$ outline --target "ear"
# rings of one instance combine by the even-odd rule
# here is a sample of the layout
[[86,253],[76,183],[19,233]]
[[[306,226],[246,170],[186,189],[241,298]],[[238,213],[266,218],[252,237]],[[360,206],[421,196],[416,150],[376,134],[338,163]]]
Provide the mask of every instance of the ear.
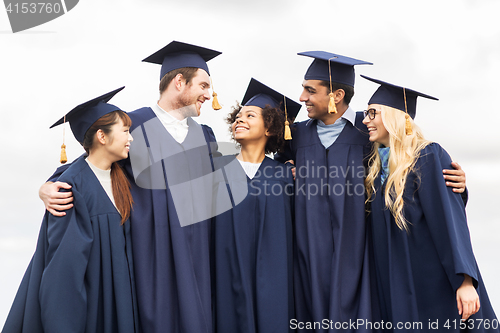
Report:
[[270,130],[266,130],[265,132],[265,136],[269,137],[272,136],[270,132],[268,131]]
[[178,91],[182,90],[182,88],[185,83],[185,79],[184,79],[182,74],[180,73],[176,75],[173,80],[175,86]]
[[345,91],[342,89],[336,89],[338,90],[334,91],[334,100],[335,104],[339,104],[344,99],[345,95]]
[[100,144],[105,145],[106,143],[106,136],[104,132],[100,129],[96,132],[96,136],[97,140]]

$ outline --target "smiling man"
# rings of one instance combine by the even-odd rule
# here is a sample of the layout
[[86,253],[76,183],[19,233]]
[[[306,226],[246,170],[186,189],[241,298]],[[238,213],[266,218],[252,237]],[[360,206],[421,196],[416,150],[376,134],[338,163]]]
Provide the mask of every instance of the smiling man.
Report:
[[[291,327],[316,332],[334,331],[340,327],[346,332],[362,332],[371,331],[369,326],[355,325],[359,319],[366,323],[372,321],[371,297],[365,222],[365,190],[364,185],[366,158],[371,148],[366,127],[362,122],[364,113],[355,111],[348,106],[354,94],[355,65],[372,63],[322,51],[298,53],[315,59],[305,74],[300,101],[305,103],[310,120],[292,124],[292,140],[284,153],[274,158],[283,162],[293,160],[296,166],[295,220],[294,237],[295,242],[294,263],[294,287],[296,311],[296,319],[291,323]],[[458,177],[449,180],[462,180]],[[466,184],[457,184],[460,188]],[[464,173],[460,169],[459,176]]]

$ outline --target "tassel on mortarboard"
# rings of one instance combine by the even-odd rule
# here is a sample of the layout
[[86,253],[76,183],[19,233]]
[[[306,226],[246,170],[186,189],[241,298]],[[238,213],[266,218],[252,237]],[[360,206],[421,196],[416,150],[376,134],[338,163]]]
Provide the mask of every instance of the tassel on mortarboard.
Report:
[[330,85],[330,89],[329,98],[330,98],[328,107],[328,111],[330,114],[335,113],[337,113],[337,111],[335,103],[333,90],[332,86],[331,67],[330,60],[334,58],[332,58],[328,60],[329,70]]
[[404,98],[405,106],[405,131],[406,135],[411,135],[413,134],[411,121],[407,110],[406,93],[404,86],[403,89]]
[[332,92],[330,92],[329,96],[330,98],[328,107],[328,111],[330,114],[333,113],[337,113],[337,111],[334,99],[334,93]]
[[286,98],[284,95],[284,101],[285,117],[285,121],[284,138],[286,140],[290,140],[292,139],[291,132],[287,115],[286,102]]
[[222,109],[222,106],[219,104],[217,96],[217,92],[216,94],[213,87],[213,83],[211,79],[213,93],[212,95],[213,97],[212,106],[214,110],[218,110]]
[[64,116],[63,133],[63,143],[61,146],[61,153],[60,162],[61,164],[65,164],[67,161],[66,149],[66,145],[64,144],[65,134],[65,120],[66,118]]

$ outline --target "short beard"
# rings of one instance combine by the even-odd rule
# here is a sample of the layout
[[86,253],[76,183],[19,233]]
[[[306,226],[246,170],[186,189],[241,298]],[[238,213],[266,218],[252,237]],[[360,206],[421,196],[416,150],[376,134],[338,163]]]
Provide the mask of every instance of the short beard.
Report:
[[197,100],[193,101],[191,97],[185,92],[183,92],[179,97],[176,104],[176,111],[180,114],[185,118],[190,117],[196,117],[198,116],[198,112],[196,109],[196,104]]

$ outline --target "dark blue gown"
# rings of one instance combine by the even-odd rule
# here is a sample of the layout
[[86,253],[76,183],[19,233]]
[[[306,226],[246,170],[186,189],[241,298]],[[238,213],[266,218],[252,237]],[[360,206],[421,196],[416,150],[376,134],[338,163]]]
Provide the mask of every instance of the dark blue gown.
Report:
[[[363,112],[357,112],[355,126],[348,122],[335,142],[326,150],[317,135],[316,121],[301,122],[293,125],[292,134],[293,139],[288,150],[277,158],[283,162],[293,158],[296,166],[295,207],[295,219],[294,239],[296,246],[294,254],[294,284],[296,315],[297,322],[316,323],[315,329],[309,331],[335,331],[335,324],[344,326],[345,332],[354,331],[353,326],[344,324],[359,319],[371,321],[370,287],[365,216],[365,192],[364,188],[365,166],[365,159],[371,148],[368,138],[366,126],[362,124]],[[365,331],[363,327],[357,327],[359,333]],[[322,325],[324,318],[328,325]]]
[[[203,221],[182,227],[178,215],[195,212],[194,205],[201,204],[192,199],[196,194],[196,186],[188,186],[187,190],[194,191],[185,197],[181,211],[177,211],[172,193],[171,187],[200,177],[212,171],[211,148],[217,147],[206,143],[215,143],[215,136],[208,126],[199,125],[192,119],[188,120],[189,130],[186,138],[182,144],[174,140],[150,108],[144,108],[128,113],[132,121],[131,132],[134,138],[129,156],[124,165],[132,184],[131,188],[134,204],[131,220],[132,237],[140,320],[142,331],[149,333],[179,332],[186,333],[212,333],[210,265],[210,217]],[[147,161],[146,165],[132,166],[131,161]],[[165,156],[164,152],[171,156],[168,161],[157,157]],[[196,216],[186,216],[195,220]]]
[[[480,310],[467,325],[474,325],[474,330],[462,330],[466,332],[499,332],[498,329],[485,330],[484,325],[488,322],[498,328],[498,322],[489,301],[472,249],[462,197],[446,186],[442,174],[442,170],[451,168],[451,159],[445,150],[436,142],[425,147],[416,163],[415,170],[408,175],[404,195],[404,216],[410,224],[408,233],[398,228],[392,215],[386,206],[383,191],[380,184],[380,176],[376,179],[375,186],[377,191],[371,206],[368,222],[371,233],[373,257],[375,295],[377,295],[382,320],[393,323],[394,331],[417,332],[460,332],[460,317],[457,313],[456,291],[463,281],[463,273],[471,276],[480,298]],[[408,330],[398,330],[396,326],[398,322],[405,323],[422,323],[421,327],[415,326]],[[434,327],[429,327],[429,323],[433,323]]]
[[[243,181],[248,188],[248,196],[231,210],[214,218],[215,274],[215,331],[219,333],[244,333],[287,332],[289,328],[289,321],[293,316],[292,265],[292,227],[293,181],[291,171],[284,165],[267,157],[263,161],[255,177],[251,180],[245,175]],[[237,197],[237,180],[227,177],[231,194]],[[218,169],[221,160],[228,160],[228,156],[213,161]],[[245,173],[235,158],[231,157],[242,173]]]
[[85,160],[80,156],[58,179],[71,184],[75,205],[62,217],[55,217],[46,211],[42,224],[35,253],[25,274],[4,327],[2,333],[85,332],[119,333],[138,332],[138,315],[135,297],[133,264],[130,233],[130,221],[121,226],[121,217]]

